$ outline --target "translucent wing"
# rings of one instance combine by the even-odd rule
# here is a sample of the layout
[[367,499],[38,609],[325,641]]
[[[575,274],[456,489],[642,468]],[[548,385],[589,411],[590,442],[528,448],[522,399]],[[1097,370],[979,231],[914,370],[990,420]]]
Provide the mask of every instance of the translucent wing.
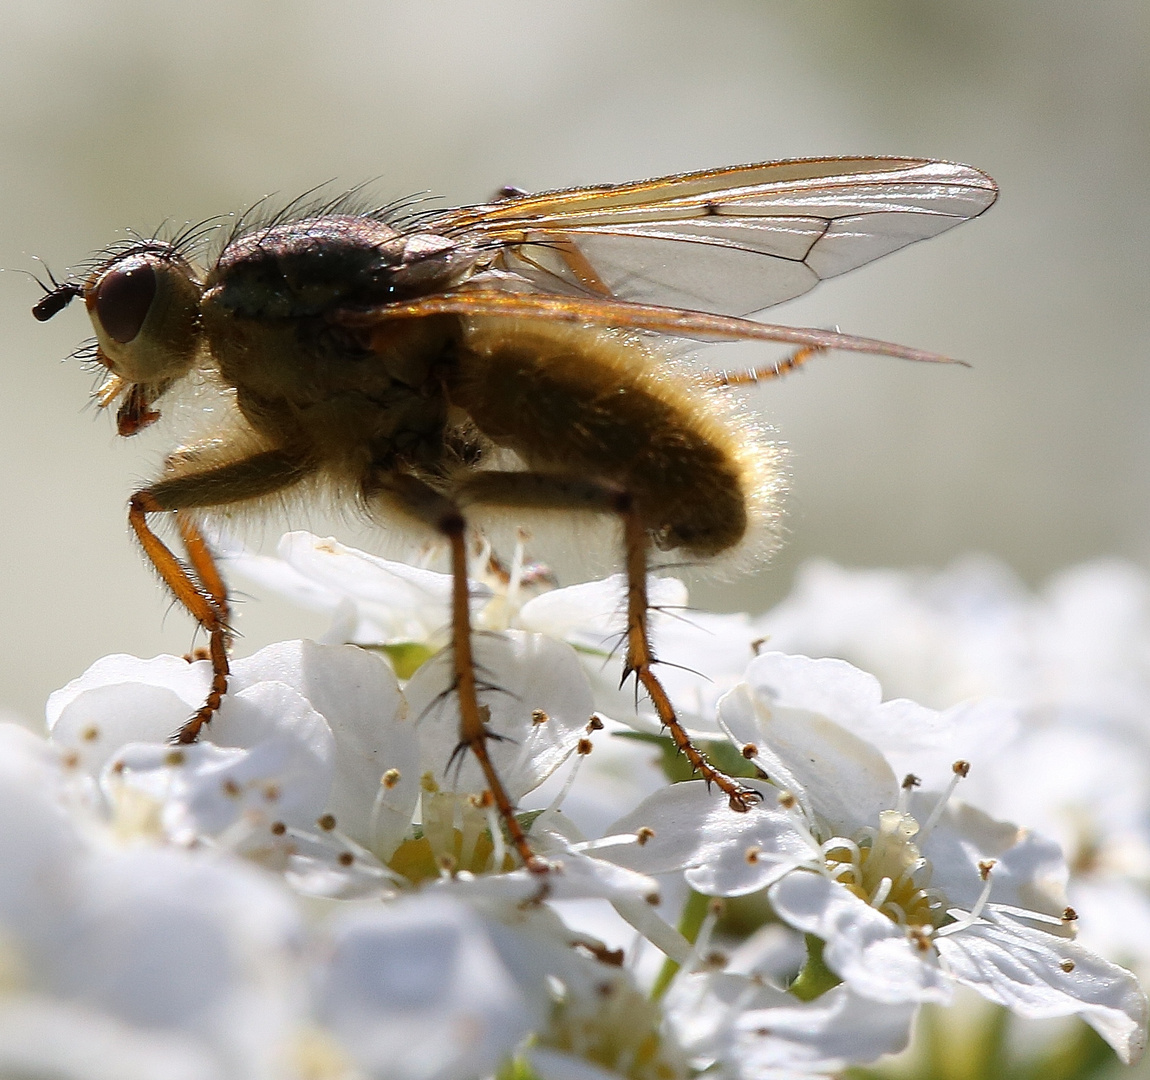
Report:
[[533,194],[430,216],[420,226],[476,245],[497,247],[496,266],[527,278],[543,291],[587,295],[733,315],[753,313],[804,293],[824,278],[832,277],[979,215],[994,202],[998,189],[991,178],[970,166],[929,160],[886,158],[827,158],[746,165],[616,185]]

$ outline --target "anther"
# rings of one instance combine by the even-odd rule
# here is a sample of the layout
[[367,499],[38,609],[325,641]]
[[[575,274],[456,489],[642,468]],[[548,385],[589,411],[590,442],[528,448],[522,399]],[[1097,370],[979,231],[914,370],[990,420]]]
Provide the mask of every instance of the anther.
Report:
[[920,844],[925,841],[939,821],[945,808],[959,781],[967,777],[970,769],[969,763],[963,760],[957,760],[952,767],[952,776],[947,786],[920,830],[919,839]]
[[909,940],[915,947],[919,951],[924,953],[930,951],[932,944],[930,931],[923,927],[917,926],[913,926],[908,933]]

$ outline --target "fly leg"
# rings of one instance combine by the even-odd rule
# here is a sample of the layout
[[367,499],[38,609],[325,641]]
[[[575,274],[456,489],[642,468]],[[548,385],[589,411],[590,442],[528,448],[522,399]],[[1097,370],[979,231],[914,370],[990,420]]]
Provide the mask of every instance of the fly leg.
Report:
[[486,712],[479,703],[470,614],[466,542],[466,521],[458,505],[416,477],[397,473],[374,477],[363,489],[368,502],[382,495],[408,514],[433,527],[447,540],[450,550],[452,579],[451,642],[454,687],[460,714],[459,742],[455,753],[471,752],[480,766],[491,796],[513,846],[525,866],[534,873],[547,873],[550,868],[548,863],[536,855],[516,815],[516,809],[488,753],[488,741],[499,738],[486,726]]
[[[219,709],[228,684],[230,631],[227,589],[204,538],[187,511],[192,509],[241,501],[274,492],[299,481],[308,469],[300,462],[284,452],[270,451],[231,463],[163,480],[135,493],[129,501],[129,521],[145,553],[174,596],[208,634],[212,677],[211,688],[203,704],[172,738],[182,744],[195,742],[201,731]],[[147,519],[150,514],[175,510],[180,535],[190,565],[183,564],[151,528]]]
[[762,797],[712,765],[692,741],[654,671],[656,658],[651,645],[648,624],[649,609],[647,579],[650,536],[630,493],[613,483],[557,474],[483,471],[460,481],[455,492],[461,505],[473,503],[522,508],[579,510],[614,514],[622,521],[627,595],[625,678],[633,673],[649,697],[664,728],[697,775],[722,791],[734,811],[745,812]]
[[744,371],[715,373],[714,380],[715,385],[721,388],[751,385],[785,376],[796,370],[818,355],[828,351],[826,346],[807,345],[794,351],[774,364],[761,366]]
[[656,658],[651,645],[648,624],[649,606],[647,588],[647,577],[650,540],[639,514],[627,498],[619,508],[624,532],[625,568],[627,582],[627,650],[623,677],[633,673],[646,691],[664,728],[697,775],[723,792],[732,810],[746,813],[762,796],[756,791],[746,787],[712,765],[695,745],[675,713],[673,705],[653,669]]

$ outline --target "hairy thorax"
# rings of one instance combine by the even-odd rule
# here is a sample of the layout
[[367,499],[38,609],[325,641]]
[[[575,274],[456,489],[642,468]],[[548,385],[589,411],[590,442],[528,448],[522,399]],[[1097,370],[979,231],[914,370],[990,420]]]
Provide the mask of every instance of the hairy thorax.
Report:
[[445,428],[446,405],[441,388],[441,368],[451,352],[456,323],[448,318],[397,322],[368,346],[357,333],[335,325],[329,313],[347,306],[380,303],[395,296],[393,271],[404,257],[400,239],[381,222],[326,220],[322,227],[304,222],[269,230],[252,241],[233,244],[210,275],[201,303],[202,328],[207,346],[223,380],[235,388],[237,406],[254,431],[274,445],[295,448],[327,467],[374,465],[383,468],[422,463],[435,456]]

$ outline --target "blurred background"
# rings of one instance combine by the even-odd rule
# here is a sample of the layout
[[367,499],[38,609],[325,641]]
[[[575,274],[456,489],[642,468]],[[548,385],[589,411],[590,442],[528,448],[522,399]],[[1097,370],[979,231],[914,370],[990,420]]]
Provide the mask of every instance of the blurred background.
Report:
[[[996,0],[868,0],[867,4],[713,0],[392,3],[206,0],[184,5],[129,1],[9,3],[0,12],[0,267],[39,272],[38,257],[59,275],[129,229],[144,231],[242,209],[273,192],[284,201],[321,182],[371,183],[379,201],[428,189],[451,203],[480,201],[507,182],[530,189],[608,182],[764,159],[815,155],[902,154],[968,161],[995,176],[1003,194],[982,219],[841,278],[773,312],[779,320],[884,338],[969,359],[971,371],[841,355],[820,360],[798,376],[757,391],[755,401],[793,451],[788,544],[769,569],[737,583],[696,588],[696,603],[761,610],[784,594],[799,561],[820,554],[850,565],[939,566],[970,550],[999,555],[1032,583],[1071,562],[1111,553],[1150,562],[1150,367],[1144,359],[1150,340],[1150,9],[1143,0],[1031,3]],[[46,696],[106,652],[185,652],[194,641],[190,620],[171,606],[127,534],[125,498],[156,471],[171,438],[157,431],[120,441],[111,418],[86,407],[93,375],[65,357],[91,330],[80,307],[40,326],[28,313],[41,291],[21,272],[0,274],[2,498],[0,541],[0,705],[38,719]],[[241,605],[241,653],[283,636],[319,632],[324,621],[261,595]]]

